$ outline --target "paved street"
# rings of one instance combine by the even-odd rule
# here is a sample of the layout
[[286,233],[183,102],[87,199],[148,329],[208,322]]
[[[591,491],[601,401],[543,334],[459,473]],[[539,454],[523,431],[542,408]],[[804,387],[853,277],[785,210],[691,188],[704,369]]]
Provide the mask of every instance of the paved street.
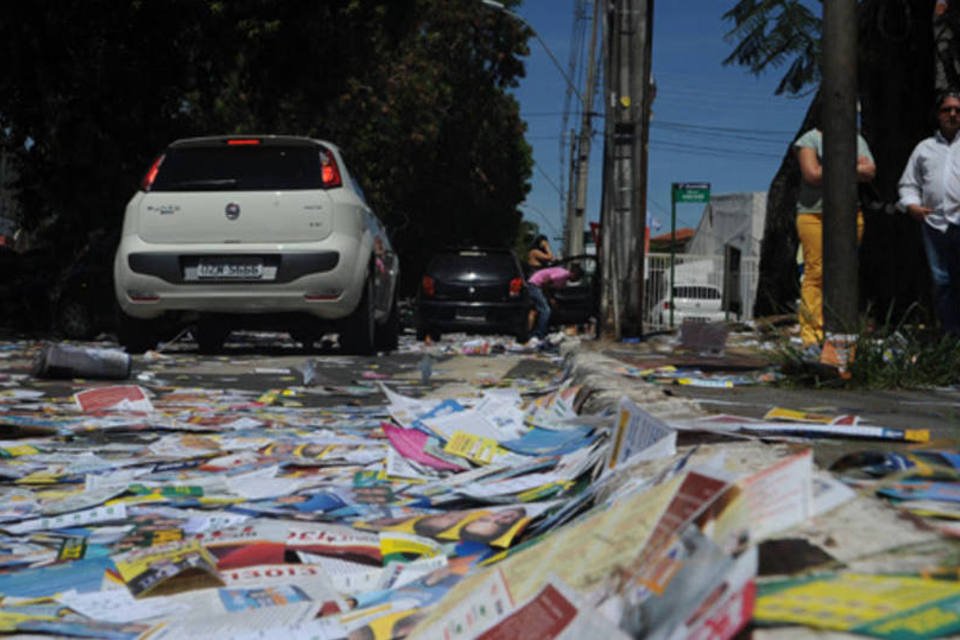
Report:
[[[220,355],[206,356],[197,353],[195,345],[189,338],[168,346],[161,351],[133,358],[131,381],[150,387],[199,387],[209,389],[237,389],[259,393],[290,387],[298,388],[295,402],[306,407],[320,407],[344,404],[382,404],[385,399],[376,383],[386,380],[397,392],[418,396],[426,393],[449,394],[466,387],[473,393],[477,388],[524,376],[547,377],[560,372],[559,363],[530,351],[519,351],[501,358],[470,357],[440,348],[425,349],[409,336],[404,339],[409,348],[375,357],[343,356],[334,348],[307,353],[283,334],[241,333],[228,343]],[[32,360],[44,341],[35,339],[8,346],[3,363],[4,372],[26,376],[20,381],[29,387],[42,389],[52,395],[71,395],[80,384],[74,381],[42,379],[27,375],[32,367]],[[424,380],[422,365],[425,355],[430,358],[430,375]],[[84,343],[94,347],[117,348],[109,342]],[[112,384],[100,381],[92,385]],[[502,339],[494,336],[490,342]]]
[[[573,614],[562,626],[576,637],[643,637],[668,630],[682,636],[725,622],[731,635],[749,620],[777,622],[775,597],[753,601],[757,586],[783,584],[816,567],[842,584],[856,572],[880,581],[950,569],[957,550],[946,526],[893,506],[873,490],[906,490],[894,481],[872,486],[852,467],[832,475],[816,472],[852,452],[917,451],[910,443],[863,439],[721,436],[680,426],[717,412],[758,419],[774,406],[830,414],[851,413],[884,427],[929,428],[936,440],[922,447],[955,449],[955,391],[854,393],[776,388],[757,382],[718,389],[637,377],[636,369],[674,361],[687,376],[707,378],[730,369],[747,382],[764,371],[763,358],[733,349],[721,358],[694,357],[661,341],[625,345],[557,337],[552,349],[524,348],[508,339],[450,335],[434,345],[403,336],[398,352],[372,357],[343,357],[334,347],[308,354],[284,335],[252,332],[235,335],[219,356],[200,356],[188,337],[135,358],[128,380],[39,379],[30,372],[43,343],[35,339],[0,342],[0,476],[0,565],[0,614],[22,598],[38,599],[11,625],[20,632],[67,633],[66,619],[45,617],[38,607],[51,599],[76,613],[72,623],[94,637],[146,638],[207,637],[442,637],[445,629],[463,629],[462,638],[538,624],[535,610],[559,597]],[[788,627],[755,628],[754,637],[813,637],[814,613]],[[664,576],[652,571],[677,555],[699,559],[688,567],[711,567],[710,578],[680,567]],[[633,601],[625,595],[653,580],[661,592]],[[728,595],[708,607],[705,599],[713,587]],[[731,622],[730,606],[749,612]],[[110,341],[85,345],[110,350]],[[911,588],[897,581],[883,588]]]

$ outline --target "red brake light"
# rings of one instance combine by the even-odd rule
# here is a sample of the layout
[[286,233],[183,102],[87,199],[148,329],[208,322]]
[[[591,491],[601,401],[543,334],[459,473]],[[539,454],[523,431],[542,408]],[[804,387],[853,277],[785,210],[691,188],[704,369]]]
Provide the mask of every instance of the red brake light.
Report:
[[670,302],[665,300],[663,303],[663,308],[668,310],[669,308],[670,310]]
[[142,180],[141,187],[143,191],[149,191],[158,173],[160,166],[166,156],[162,154],[156,158]]
[[258,145],[262,142],[258,139],[252,138],[248,139],[244,138],[239,138],[235,139],[231,139],[227,140],[227,145],[232,146],[239,146]]
[[519,296],[523,289],[524,283],[522,278],[517,277],[512,279],[509,284],[509,293],[510,297],[515,297]]
[[423,276],[421,286],[423,294],[428,297],[433,297],[435,294],[435,280],[430,276],[427,275]]
[[338,187],[342,185],[342,179],[336,162],[331,153],[327,152],[321,152],[321,174],[323,186],[327,188]]

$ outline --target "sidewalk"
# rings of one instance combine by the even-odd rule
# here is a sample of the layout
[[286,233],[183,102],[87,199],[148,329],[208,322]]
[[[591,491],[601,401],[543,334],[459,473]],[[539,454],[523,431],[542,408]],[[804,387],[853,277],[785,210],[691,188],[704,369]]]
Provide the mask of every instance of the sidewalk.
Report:
[[[712,388],[657,383],[624,374],[628,371],[672,365],[712,372],[757,372],[774,363],[755,346],[749,336],[732,336],[731,345],[722,356],[698,356],[677,350],[675,337],[657,336],[647,341],[627,343],[598,340],[563,344],[565,364],[574,382],[585,386],[583,413],[599,413],[614,410],[621,396],[628,397],[668,424],[724,412],[758,419],[774,406],[826,413],[852,413],[873,423],[891,427],[931,429],[932,441],[924,445],[833,438],[797,439],[790,443],[736,438],[725,439],[706,434],[687,434],[678,441],[678,457],[695,448],[746,463],[783,456],[804,448],[812,448],[816,465],[823,470],[846,453],[869,450],[957,449],[960,391],[945,389],[918,391],[855,391],[778,388],[767,384]],[[862,489],[854,499],[822,516],[777,534],[776,539],[763,542],[772,549],[779,540],[780,553],[795,554],[808,543],[836,561],[820,567],[876,574],[902,573],[919,574],[939,566],[950,566],[957,544],[879,498],[869,489]],[[857,637],[799,627],[788,630],[780,627],[767,631],[756,629],[753,638]],[[761,576],[764,572],[764,553],[761,547]],[[805,571],[800,561],[797,572]]]

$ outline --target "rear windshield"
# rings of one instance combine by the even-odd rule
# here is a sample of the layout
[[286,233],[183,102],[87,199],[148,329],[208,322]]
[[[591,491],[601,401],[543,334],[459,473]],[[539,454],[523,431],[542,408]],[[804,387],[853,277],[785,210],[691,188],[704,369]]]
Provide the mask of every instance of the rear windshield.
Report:
[[721,294],[717,288],[708,286],[676,286],[674,289],[674,297],[682,298],[705,299],[721,299]]
[[321,155],[324,151],[316,147],[300,146],[269,146],[200,147],[168,149],[150,191],[238,191],[315,189],[322,188]]
[[474,273],[478,277],[483,279],[495,277],[502,278],[502,277],[511,278],[519,276],[517,263],[512,254],[499,253],[463,252],[438,255],[432,260],[429,271],[439,277],[451,277],[468,273]]

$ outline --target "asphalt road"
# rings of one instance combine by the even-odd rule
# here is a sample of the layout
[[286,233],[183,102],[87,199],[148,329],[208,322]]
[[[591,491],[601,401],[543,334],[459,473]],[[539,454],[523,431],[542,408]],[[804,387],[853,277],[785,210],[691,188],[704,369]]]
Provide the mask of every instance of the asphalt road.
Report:
[[[518,381],[527,384],[552,378],[559,370],[558,359],[534,353],[501,353],[494,357],[463,354],[462,341],[451,339],[428,348],[408,334],[401,338],[401,348],[393,353],[367,357],[341,355],[335,346],[308,353],[284,334],[250,332],[235,333],[219,355],[200,355],[189,335],[157,352],[134,356],[130,378],[126,380],[41,379],[31,375],[34,357],[47,341],[35,338],[0,343],[0,376],[15,377],[22,387],[43,390],[48,397],[67,397],[84,388],[117,384],[136,384],[160,392],[174,388],[233,389],[263,393],[280,392],[275,404],[296,407],[323,407],[347,404],[358,406],[385,403],[385,398],[378,384],[382,382],[398,393],[415,397],[427,394],[448,397],[463,393],[476,393],[478,389]],[[70,343],[99,348],[119,348],[113,341]],[[491,337],[485,339],[491,345],[508,339]]]

